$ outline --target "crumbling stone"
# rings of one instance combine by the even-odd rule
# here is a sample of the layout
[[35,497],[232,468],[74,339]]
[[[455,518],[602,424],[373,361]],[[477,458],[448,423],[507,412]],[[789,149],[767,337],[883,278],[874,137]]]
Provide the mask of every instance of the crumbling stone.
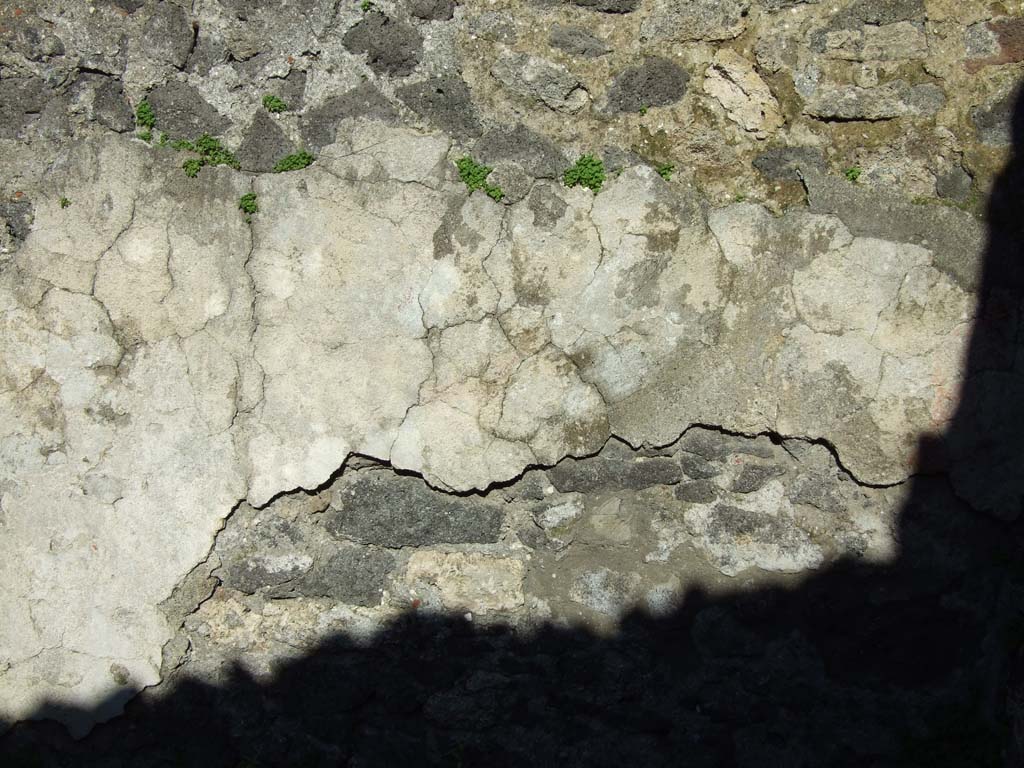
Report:
[[172,138],[196,139],[204,133],[216,136],[224,132],[229,124],[229,120],[220,114],[193,86],[177,81],[170,81],[153,89],[146,97],[156,116],[155,131],[168,133]]
[[480,543],[496,541],[501,523],[501,511],[488,504],[448,497],[432,492],[421,479],[380,473],[362,473],[352,484],[345,484],[335,491],[331,508],[325,514],[327,530],[334,536],[386,547],[420,546],[443,543]]
[[608,94],[608,109],[613,112],[638,112],[649,107],[667,105],[682,99],[691,76],[673,61],[659,57],[647,57],[641,64],[624,70],[618,74],[611,84]]
[[261,107],[255,113],[236,154],[238,160],[244,170],[259,172],[271,172],[280,159],[294,152],[294,147],[274,118]]
[[459,138],[479,136],[481,129],[469,89],[463,80],[455,75],[441,78],[430,78],[421,82],[402,86],[395,91],[398,97],[417,114],[427,119],[430,123]]
[[143,29],[141,40],[141,49],[153,60],[170,64],[180,69],[185,65],[195,41],[196,32],[186,11],[179,6],[165,0],[156,4]]
[[365,15],[363,19],[345,33],[342,39],[344,45],[350,52],[365,54],[367,58],[367,64],[377,73],[400,77],[411,74],[419,62],[422,52],[423,41],[421,35],[408,23],[392,18],[377,10],[372,10]]

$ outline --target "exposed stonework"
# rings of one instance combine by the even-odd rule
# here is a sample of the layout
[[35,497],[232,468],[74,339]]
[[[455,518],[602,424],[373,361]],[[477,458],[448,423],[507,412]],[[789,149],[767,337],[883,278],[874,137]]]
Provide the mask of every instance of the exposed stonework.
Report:
[[[418,612],[470,611],[476,620],[531,623],[539,610],[552,619],[595,622],[598,626],[654,599],[670,603],[689,586],[679,575],[690,572],[695,584],[727,583],[729,577],[775,571],[788,574],[814,571],[843,556],[884,564],[896,555],[895,514],[904,495],[901,489],[864,489],[838,468],[827,448],[799,442],[746,438],[694,427],[670,447],[636,451],[613,438],[593,457],[563,460],[545,472],[534,470],[512,485],[475,497],[455,498],[372,462],[352,469],[315,495],[286,494],[259,511],[242,504],[218,536],[211,559],[220,563],[218,599],[206,603],[185,623],[193,648],[206,642],[191,634],[204,623],[213,627],[219,599],[253,595],[273,608],[273,615],[314,609],[331,613],[340,600],[378,627],[411,605]],[[231,636],[225,635],[203,653],[230,656]],[[614,567],[597,553],[619,545]],[[300,643],[311,647],[321,635],[307,635]],[[646,592],[652,584],[663,585],[656,598]],[[325,615],[324,633],[336,627]],[[549,572],[567,578],[551,582]],[[297,595],[314,603],[295,603]]]

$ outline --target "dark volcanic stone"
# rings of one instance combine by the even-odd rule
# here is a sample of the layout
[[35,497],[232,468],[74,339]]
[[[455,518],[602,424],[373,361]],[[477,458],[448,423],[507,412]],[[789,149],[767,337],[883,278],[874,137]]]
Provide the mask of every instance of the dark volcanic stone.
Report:
[[678,65],[667,59],[659,57],[648,57],[639,65],[623,70],[613,81],[608,94],[608,109],[613,112],[638,112],[643,108],[654,106],[661,106],[676,102],[685,94],[690,75]]
[[187,62],[187,69],[200,75],[207,76],[214,66],[225,63],[228,58],[227,50],[221,38],[204,29],[200,29]]
[[628,167],[641,166],[646,164],[642,157],[632,150],[611,145],[605,145],[602,149],[601,154],[605,167],[606,171],[610,173],[615,173]]
[[820,149],[809,147],[775,147],[764,152],[754,159],[753,166],[766,178],[772,181],[785,181],[798,179],[797,171],[809,168],[814,168],[824,172],[825,166],[824,157]]
[[420,19],[442,21],[450,20],[453,16],[456,5],[455,0],[409,0],[408,8],[411,15]]
[[32,203],[27,200],[20,200],[16,201],[0,201],[0,218],[6,222],[6,227],[10,236],[18,243],[23,242],[29,234],[34,219]]
[[789,498],[791,502],[810,505],[824,512],[832,514],[841,512],[844,506],[842,497],[836,487],[838,477],[834,474],[810,474],[799,476],[789,489]]
[[397,96],[412,110],[446,132],[459,138],[480,136],[481,129],[468,87],[461,77],[455,76],[429,78],[423,82],[402,86],[396,90]]
[[134,124],[134,117],[130,106],[127,101],[120,80],[99,76],[100,80],[95,88],[93,100],[93,117],[104,126],[112,130],[120,132],[130,131]]
[[135,124],[134,115],[125,97],[121,83],[118,79],[98,74],[85,73],[79,76],[72,89],[74,96],[85,101],[88,106],[89,117],[109,129],[118,132],[126,132],[132,130]]
[[[304,576],[311,568],[312,554],[304,551],[308,548],[302,527],[290,521],[270,516],[252,528],[238,527],[229,527],[218,542],[222,566],[218,575],[224,585],[247,594],[253,594],[263,589],[274,595],[285,595],[292,592],[296,580]],[[276,558],[284,555],[285,568],[273,562]]]
[[267,172],[272,171],[277,162],[283,157],[294,152],[294,147],[276,121],[261,107],[256,113],[244,136],[242,143],[236,154],[242,169],[257,172]]
[[205,133],[220,135],[231,123],[205,100],[195,88],[184,83],[171,81],[152,89],[147,98],[156,116],[156,133],[166,132],[174,139],[194,139]]
[[610,52],[610,48],[606,45],[604,41],[582,28],[555,24],[549,36],[549,43],[553,46],[574,55],[586,57],[598,57]]
[[752,536],[760,533],[764,535],[764,539],[768,541],[768,536],[763,534],[774,533],[774,519],[769,518],[757,512],[740,508],[726,504],[717,504],[714,509],[708,524],[708,533],[712,538],[723,537]]
[[615,13],[622,14],[631,12],[637,8],[639,4],[639,0],[570,0],[571,3],[578,6],[607,13]]
[[676,499],[684,502],[706,504],[714,502],[718,495],[719,491],[718,487],[709,480],[699,480],[695,481],[683,483],[676,486],[674,493]]
[[978,139],[981,143],[993,146],[1006,146],[1010,144],[1012,139],[1012,131],[1011,127],[1013,111],[1017,96],[1016,92],[1011,92],[991,104],[972,108],[970,112],[970,118],[975,128]]
[[30,16],[28,22],[16,26],[6,42],[7,47],[12,51],[23,55],[31,61],[42,61],[49,58],[64,55],[65,47],[62,40],[55,35],[51,34],[47,28],[41,24],[37,25],[33,24],[34,19]]
[[780,467],[772,465],[766,465],[746,464],[733,482],[732,491],[739,493],[749,493],[759,490],[773,478],[784,474],[784,470]]
[[142,32],[142,50],[153,60],[168,63],[179,68],[183,67],[194,45],[196,32],[187,13],[180,7],[169,2],[160,2],[155,7]]
[[485,543],[497,541],[503,516],[499,508],[475,499],[458,497],[433,490],[418,478],[381,471],[363,471],[350,482],[341,484],[334,493],[331,506],[324,515],[328,532],[337,537],[346,537],[359,542],[389,547],[426,546],[442,543]]
[[128,12],[129,14],[133,13],[144,5],[145,5],[145,0],[106,0],[106,4],[107,4]]
[[365,547],[343,545],[324,562],[315,564],[313,568],[297,586],[295,591],[308,596],[331,597],[350,604],[370,606],[379,604],[387,575],[395,568],[394,558],[390,553]]
[[542,529],[534,525],[528,525],[522,527],[516,531],[518,537],[523,544],[533,549],[542,549],[547,543],[547,538]]
[[519,164],[527,173],[535,178],[559,178],[569,164],[564,154],[552,141],[521,124],[517,124],[512,130],[497,128],[487,131],[474,145],[473,155],[478,161],[492,166],[503,161],[510,161]]
[[685,453],[681,453],[679,457],[679,463],[686,477],[697,479],[707,479],[721,474],[721,469],[700,456]]
[[395,76],[404,76],[411,73],[419,62],[422,51],[422,37],[409,23],[392,19],[379,11],[371,11],[359,22],[346,32],[342,39],[344,47],[354,53],[366,53],[368,65],[377,73]]
[[38,78],[0,78],[0,138],[15,138],[31,123],[38,118],[48,101],[56,96],[55,92],[48,88],[43,80]]
[[322,0],[218,0],[225,9],[230,11],[240,20],[247,21],[257,14],[261,14],[266,18],[272,18],[279,24],[296,23],[328,5]]
[[506,490],[507,498],[533,501],[543,500],[545,496],[544,490],[550,483],[545,473],[540,470],[529,470],[515,484]]
[[302,575],[302,571],[298,569],[293,571],[285,570],[272,571],[264,567],[256,560],[248,559],[229,563],[224,566],[219,574],[222,583],[226,586],[246,594],[254,594],[265,589],[270,595],[277,596],[287,595],[292,592],[294,579]]
[[123,74],[126,66],[129,36],[127,19],[120,19],[109,14],[82,17],[82,27],[77,31],[84,36],[78,39],[89,39],[89,45],[77,45],[67,55],[72,62],[77,59],[76,63],[79,68],[119,76]]
[[396,120],[398,115],[393,105],[378,91],[371,85],[366,83],[338,96],[328,98],[320,105],[311,109],[301,118],[300,128],[306,147],[315,152],[336,141],[337,123],[346,118],[367,117],[390,123]]
[[938,175],[936,179],[936,190],[938,197],[964,203],[970,196],[973,184],[973,177],[959,165],[954,165]]
[[273,61],[275,57],[270,51],[259,52],[242,60],[235,60],[231,62],[230,66],[237,74],[240,81],[246,82],[250,82],[254,81],[260,77],[265,67]]
[[678,443],[679,449],[688,453],[695,454],[707,460],[716,460],[724,458],[729,452],[729,440],[726,436],[713,431],[701,429],[694,429],[687,432]]
[[924,0],[858,0],[849,7],[843,15],[847,15],[863,23],[877,25],[889,24],[901,21],[924,20],[926,13]]
[[293,69],[284,79],[272,79],[268,81],[267,88],[284,101],[290,111],[300,111],[304,105],[304,97],[307,78],[307,73],[301,70]]
[[677,462],[668,458],[653,458],[640,461],[598,457],[579,459],[567,458],[546,472],[554,485],[560,492],[577,491],[586,493],[607,490],[638,490],[657,485],[671,485],[682,481],[682,472]]

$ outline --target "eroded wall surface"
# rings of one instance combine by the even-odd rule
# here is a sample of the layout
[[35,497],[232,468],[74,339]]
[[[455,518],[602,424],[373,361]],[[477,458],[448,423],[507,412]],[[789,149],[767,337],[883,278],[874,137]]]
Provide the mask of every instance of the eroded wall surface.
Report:
[[[920,473],[946,477],[943,502],[1009,521],[1019,515],[1021,492],[1015,416],[992,404],[1022,390],[1016,366],[1018,294],[986,299],[993,246],[986,206],[1009,158],[1024,21],[1009,5],[915,0],[535,3],[99,1],[9,4],[0,10],[0,550],[0,719],[56,716],[80,737],[144,689],[157,698],[177,675],[217,681],[229,659],[258,674],[340,632],[367,639],[408,611],[457,615],[483,626],[581,625],[606,634],[632,609],[667,616],[688,592],[796,585],[840,563],[891,564],[901,555],[900,516]],[[1001,345],[967,378],[972,333],[987,316],[1002,318]],[[606,175],[599,191],[566,185],[562,174],[585,152],[602,158]],[[204,156],[177,142],[213,134],[234,154],[187,175],[182,163]],[[467,155],[488,166],[500,196],[466,190],[455,163]],[[984,625],[994,604],[964,587],[974,621]],[[281,159],[302,149],[314,157],[308,168],[275,173]],[[956,433],[940,456],[924,455],[921,439]],[[954,429],[968,391],[975,406],[971,430]]]

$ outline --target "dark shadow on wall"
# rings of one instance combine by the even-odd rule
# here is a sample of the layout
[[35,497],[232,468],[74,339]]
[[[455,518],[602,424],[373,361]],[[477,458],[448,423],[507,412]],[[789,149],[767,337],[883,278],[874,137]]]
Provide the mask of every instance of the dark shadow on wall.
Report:
[[[964,398],[946,435],[921,442],[922,469],[945,463],[950,472],[916,476],[900,518],[900,557],[889,566],[842,560],[794,589],[762,589],[716,596],[690,591],[674,616],[656,618],[632,613],[613,638],[547,626],[529,638],[499,628],[482,629],[462,619],[407,615],[364,648],[340,636],[286,666],[266,685],[235,669],[219,687],[185,679],[160,700],[137,699],[120,718],[98,727],[86,740],[73,743],[54,722],[22,723],[0,739],[0,763],[7,766],[422,766],[718,766],[790,768],[906,766],[1023,766],[1021,723],[1014,724],[1014,702],[1024,695],[1024,602],[1024,539],[1018,522],[1024,413],[1024,380],[1012,377],[1019,353],[1024,197],[1024,99],[1018,99],[1013,125],[1016,153],[991,195],[981,317],[973,330]],[[956,497],[950,477],[968,478],[963,488],[997,489],[995,515],[983,515]]]

